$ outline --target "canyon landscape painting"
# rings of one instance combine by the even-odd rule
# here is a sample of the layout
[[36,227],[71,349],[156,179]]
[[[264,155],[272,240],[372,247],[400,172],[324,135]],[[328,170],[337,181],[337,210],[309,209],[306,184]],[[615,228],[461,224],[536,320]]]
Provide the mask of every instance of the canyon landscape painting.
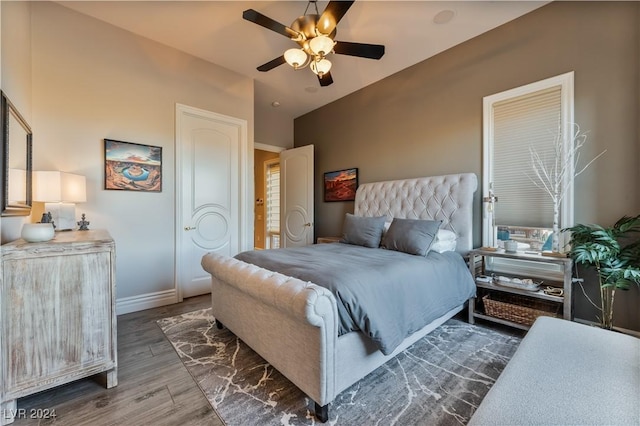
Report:
[[337,171],[324,173],[324,201],[351,201],[355,200],[355,195],[358,184],[358,168],[351,168]]
[[105,189],[157,192],[162,192],[162,147],[105,139]]

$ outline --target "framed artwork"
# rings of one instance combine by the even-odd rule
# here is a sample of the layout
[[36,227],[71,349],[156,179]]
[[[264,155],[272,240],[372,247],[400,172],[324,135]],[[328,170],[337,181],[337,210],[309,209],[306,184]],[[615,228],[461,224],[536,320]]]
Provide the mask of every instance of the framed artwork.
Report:
[[355,196],[358,183],[358,168],[351,168],[342,170],[324,173],[324,202],[339,201],[351,201],[355,200]]
[[157,192],[162,192],[162,147],[139,144],[108,139],[104,139],[105,159],[105,190],[123,190]]

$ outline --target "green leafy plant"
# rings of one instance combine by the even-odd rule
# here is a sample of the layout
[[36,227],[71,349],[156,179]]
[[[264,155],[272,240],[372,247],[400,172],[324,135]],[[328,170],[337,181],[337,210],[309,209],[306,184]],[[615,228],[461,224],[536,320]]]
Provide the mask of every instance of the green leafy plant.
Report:
[[601,317],[598,318],[602,327],[608,329],[613,327],[614,302],[617,290],[628,290],[632,284],[640,285],[640,239],[637,238],[637,234],[640,230],[640,215],[633,217],[624,217],[619,220],[611,227],[607,228],[597,225],[585,225],[581,224],[562,230],[571,232],[570,249],[569,254],[577,264],[582,264],[595,269],[599,279],[601,303],[599,307],[594,304],[601,312]]

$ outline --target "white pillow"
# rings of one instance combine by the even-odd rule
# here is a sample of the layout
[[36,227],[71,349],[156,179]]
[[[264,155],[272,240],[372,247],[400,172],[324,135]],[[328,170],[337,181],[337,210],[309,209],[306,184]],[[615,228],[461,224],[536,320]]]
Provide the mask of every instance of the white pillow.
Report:
[[[450,230],[443,229],[439,229],[436,236],[436,242],[439,241],[456,241],[457,239],[457,234],[454,232]],[[388,230],[392,222],[387,220],[384,224],[383,232],[383,236],[385,235]]]
[[455,232],[449,230],[443,229],[439,229],[437,233],[436,239],[436,243],[438,241],[453,241],[457,240],[457,236]]
[[433,243],[430,249],[430,250],[438,252],[438,253],[442,253],[448,251],[455,251],[457,243],[456,240],[447,240],[449,241],[438,240]]

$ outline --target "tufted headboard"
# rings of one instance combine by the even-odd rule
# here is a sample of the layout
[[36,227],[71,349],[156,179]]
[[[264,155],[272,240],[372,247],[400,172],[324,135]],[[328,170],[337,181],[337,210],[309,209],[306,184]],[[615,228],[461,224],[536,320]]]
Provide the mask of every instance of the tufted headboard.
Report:
[[473,219],[473,195],[477,188],[477,176],[472,173],[461,173],[448,175],[389,181],[361,184],[356,191],[354,214],[358,216],[379,216],[386,215],[390,222],[393,217],[417,219],[442,220],[441,228],[454,231],[458,236],[456,251],[462,254],[466,254],[472,249],[473,241],[472,223]]

